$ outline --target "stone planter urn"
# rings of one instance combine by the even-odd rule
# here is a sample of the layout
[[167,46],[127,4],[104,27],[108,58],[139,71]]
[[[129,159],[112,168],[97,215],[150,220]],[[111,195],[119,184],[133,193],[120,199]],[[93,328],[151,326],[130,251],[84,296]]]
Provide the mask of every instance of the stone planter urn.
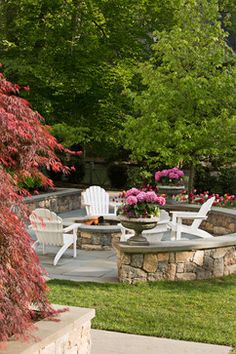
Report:
[[118,218],[123,226],[129,229],[133,229],[135,231],[135,235],[129,238],[127,242],[130,245],[145,245],[143,246],[149,245],[149,243],[146,238],[142,235],[142,231],[147,230],[153,229],[157,224],[159,219],[159,217],[144,218],[129,218],[120,215]]
[[161,194],[166,194],[167,196],[167,203],[170,204],[175,204],[175,202],[172,198],[172,195],[177,195],[181,193],[185,188],[185,186],[183,185],[179,186],[171,185],[160,185],[162,184],[156,186],[158,186],[158,193]]

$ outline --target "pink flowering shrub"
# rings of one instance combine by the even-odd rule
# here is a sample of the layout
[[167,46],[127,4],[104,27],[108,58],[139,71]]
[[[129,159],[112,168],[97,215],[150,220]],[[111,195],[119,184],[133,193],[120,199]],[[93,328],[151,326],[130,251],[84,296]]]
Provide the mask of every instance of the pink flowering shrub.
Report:
[[166,184],[175,184],[173,185],[180,184],[182,181],[182,177],[183,179],[184,175],[183,171],[176,167],[175,167],[171,169],[167,169],[160,171],[155,172],[155,180],[157,183]]
[[[220,194],[209,193],[207,190],[206,192],[197,194],[195,190],[194,193],[190,193],[190,200],[191,204],[202,204],[210,198],[214,196],[215,196],[215,200],[213,204],[215,206],[221,207],[236,208],[236,197],[235,195],[225,194],[222,196],[218,195]],[[175,200],[181,203],[188,203],[189,197],[186,191],[184,191],[177,196],[176,195]]]
[[125,192],[122,193],[123,201],[122,205],[118,209],[118,215],[122,215],[131,218],[148,218],[152,217],[159,216],[160,212],[159,207],[165,205],[166,201],[164,197],[158,195],[153,191],[149,191],[147,192],[133,188]]

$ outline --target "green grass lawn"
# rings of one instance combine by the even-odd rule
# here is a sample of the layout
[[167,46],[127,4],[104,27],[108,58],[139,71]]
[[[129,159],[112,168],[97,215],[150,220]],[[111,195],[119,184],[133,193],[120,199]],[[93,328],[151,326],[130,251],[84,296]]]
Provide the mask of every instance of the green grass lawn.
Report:
[[52,303],[92,308],[96,308],[96,316],[92,323],[92,328],[121,332],[194,341],[228,345],[236,347],[236,276],[229,276],[222,279],[207,280],[187,282],[172,282],[166,281],[143,283],[134,285],[122,284],[79,283],[70,281],[52,280],[47,283],[51,289],[49,298]]

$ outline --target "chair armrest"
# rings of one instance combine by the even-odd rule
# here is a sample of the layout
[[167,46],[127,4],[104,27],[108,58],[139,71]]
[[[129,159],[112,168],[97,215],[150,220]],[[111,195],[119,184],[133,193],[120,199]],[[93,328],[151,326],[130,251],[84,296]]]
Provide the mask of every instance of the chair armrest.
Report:
[[203,220],[207,218],[207,216],[198,216],[200,215],[192,216],[181,216],[183,215],[179,216],[177,214],[177,219],[203,219]]
[[170,221],[170,219],[162,219],[164,220],[159,220],[157,225],[159,225],[168,224]]
[[78,227],[82,224],[78,223],[75,223],[63,229],[63,232],[67,233],[67,232],[78,229]]
[[85,202],[81,203],[85,206],[91,206],[93,204],[89,203],[83,203]]
[[173,216],[180,217],[189,217],[187,216],[192,217],[190,216],[195,217],[196,217],[200,214],[197,212],[192,212],[176,211],[170,211],[170,212]]

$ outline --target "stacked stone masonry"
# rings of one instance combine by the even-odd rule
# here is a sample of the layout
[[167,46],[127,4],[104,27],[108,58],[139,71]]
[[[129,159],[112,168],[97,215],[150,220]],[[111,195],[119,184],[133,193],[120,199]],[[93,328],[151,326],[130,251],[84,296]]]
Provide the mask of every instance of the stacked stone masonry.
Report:
[[168,280],[185,280],[206,279],[218,277],[231,274],[236,274],[236,246],[226,247],[211,249],[179,252],[147,253],[127,253],[122,251],[121,249],[117,249],[118,261],[118,277],[121,282],[132,284],[132,283],[149,281]]
[[202,228],[214,235],[218,236],[219,235],[223,235],[232,233],[236,232],[236,215],[227,215],[226,213],[222,213],[216,212],[212,211],[214,212],[210,212],[208,217],[206,221],[203,221],[202,226]]
[[[91,354],[91,320],[95,315],[95,311],[92,309],[87,309],[75,307],[69,307],[69,311],[63,312],[59,315],[60,320],[56,322],[52,321],[41,321],[36,323],[37,329],[33,334],[38,340],[33,339],[26,341],[21,341],[13,340],[9,341],[5,350],[1,351],[2,354],[70,354]],[[65,307],[59,305],[55,305],[57,309],[61,309]]]
[[110,250],[112,249],[114,244],[119,242],[119,241],[121,234],[120,232],[112,233],[108,233],[98,232],[94,233],[81,231],[82,232],[78,232],[78,240],[77,242],[78,248],[85,250]]
[[51,343],[46,346],[41,348],[33,354],[91,354],[91,328],[90,321],[81,326],[74,326],[70,333],[66,333],[59,338],[54,342]]
[[[203,221],[200,228],[207,231],[213,235],[218,236],[224,235],[236,232],[236,211],[231,209],[223,208],[218,208],[214,207],[208,214],[207,220]],[[172,210],[181,211],[196,211],[200,208],[195,205],[188,205],[181,204],[177,205],[170,205],[165,207],[168,211]],[[182,222],[185,224],[191,224],[193,221],[187,219]]]
[[81,209],[81,190],[75,189],[68,189],[45,194],[34,196],[30,198],[26,198],[25,201],[31,211],[37,208],[46,208],[56,213],[60,213],[67,212],[72,210]]

